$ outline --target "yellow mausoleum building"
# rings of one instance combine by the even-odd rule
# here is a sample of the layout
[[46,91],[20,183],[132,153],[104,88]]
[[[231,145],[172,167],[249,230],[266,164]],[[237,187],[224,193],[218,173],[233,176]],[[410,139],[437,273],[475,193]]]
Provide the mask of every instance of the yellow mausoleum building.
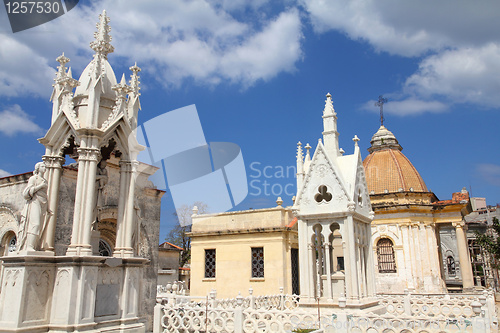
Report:
[[372,239],[374,251],[377,293],[402,293],[405,289],[423,293],[436,293],[447,292],[444,279],[446,266],[443,258],[439,233],[441,229],[453,229],[458,255],[456,267],[460,267],[464,289],[471,289],[473,285],[471,265],[468,253],[464,219],[469,201],[468,192],[454,193],[452,200],[441,201],[428,189],[419,173],[406,156],[401,152],[402,148],[393,133],[382,125],[372,138],[368,156],[363,161],[372,207],[376,215],[372,223]]
[[236,296],[238,292],[247,293],[250,287],[254,290],[254,295],[266,295],[277,294],[282,287],[285,293],[298,293],[298,237],[296,221],[290,209],[281,206],[282,202],[278,201],[278,206],[273,208],[200,215],[194,214],[192,218],[191,247],[191,295],[206,295],[213,289],[217,290],[217,298],[231,298]]

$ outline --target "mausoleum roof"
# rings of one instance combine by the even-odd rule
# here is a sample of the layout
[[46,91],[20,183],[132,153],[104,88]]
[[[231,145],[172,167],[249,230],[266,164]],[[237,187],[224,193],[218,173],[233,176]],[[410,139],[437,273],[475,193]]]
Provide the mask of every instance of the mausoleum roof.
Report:
[[419,173],[407,157],[401,152],[402,148],[393,133],[382,125],[372,138],[371,142],[371,146],[368,150],[370,153],[363,162],[368,188],[370,194],[378,194],[398,192],[428,192],[426,185]]

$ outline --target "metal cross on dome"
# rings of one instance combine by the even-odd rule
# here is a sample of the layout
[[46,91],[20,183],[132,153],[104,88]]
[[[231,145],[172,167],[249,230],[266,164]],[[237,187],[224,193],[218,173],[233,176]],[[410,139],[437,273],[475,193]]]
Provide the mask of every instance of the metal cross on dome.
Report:
[[387,103],[388,102],[387,98],[384,98],[383,95],[380,95],[378,101],[374,105],[380,107],[380,116],[381,126],[383,126],[384,119],[383,114],[383,104]]

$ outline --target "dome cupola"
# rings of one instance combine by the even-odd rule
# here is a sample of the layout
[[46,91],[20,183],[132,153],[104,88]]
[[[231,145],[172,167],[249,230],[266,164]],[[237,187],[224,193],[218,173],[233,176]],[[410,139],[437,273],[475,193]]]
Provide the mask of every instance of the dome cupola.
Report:
[[370,153],[363,162],[365,170],[366,178],[370,194],[378,194],[400,192],[428,192],[426,185],[419,173],[406,156],[401,152],[402,148],[398,141],[392,132],[382,125],[379,129],[373,136],[371,140],[371,146],[368,150]]

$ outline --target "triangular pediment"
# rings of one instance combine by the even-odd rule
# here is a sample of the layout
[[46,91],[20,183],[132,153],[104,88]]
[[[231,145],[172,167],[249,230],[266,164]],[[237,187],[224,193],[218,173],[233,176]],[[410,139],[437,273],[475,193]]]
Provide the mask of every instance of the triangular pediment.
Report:
[[299,191],[296,199],[295,206],[299,215],[316,215],[338,213],[347,211],[347,206],[349,202],[349,196],[342,176],[337,165],[328,156],[322,143],[319,142],[305,176],[303,184]]
[[55,155],[60,155],[62,149],[66,146],[68,138],[72,135],[78,143],[78,136],[74,127],[71,121],[69,120],[64,112],[61,112],[56,118],[47,132],[44,137],[39,139],[38,141],[51,149]]

